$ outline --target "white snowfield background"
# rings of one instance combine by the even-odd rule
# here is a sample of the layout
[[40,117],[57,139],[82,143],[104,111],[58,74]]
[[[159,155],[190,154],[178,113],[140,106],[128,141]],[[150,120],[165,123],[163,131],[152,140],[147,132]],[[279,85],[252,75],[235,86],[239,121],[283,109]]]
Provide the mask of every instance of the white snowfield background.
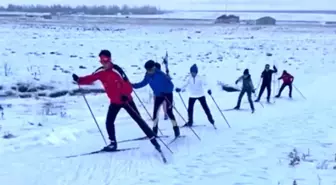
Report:
[[[266,64],[276,65],[279,71],[273,78],[273,98],[279,87],[277,79],[284,69],[295,76],[293,93],[293,100],[288,99],[288,89],[284,90],[280,99],[275,99],[275,104],[267,104],[264,93],[261,104],[255,102],[256,112],[252,115],[245,96],[241,105],[242,111],[222,111],[232,127],[229,128],[209,95],[207,101],[219,130],[213,130],[199,104],[195,104],[195,125],[207,125],[193,128],[201,138],[200,142],[188,128],[181,128],[181,134],[187,136],[170,145],[173,155],[161,144],[168,159],[168,164],[163,164],[158,154],[148,140],[132,142],[120,143],[118,148],[139,147],[141,149],[115,153],[98,154],[68,159],[63,157],[101,149],[105,145],[85,103],[82,96],[72,96],[68,95],[57,98],[37,97],[37,93],[31,98],[1,97],[0,103],[3,109],[0,119],[0,184],[23,185],[95,185],[99,184],[146,185],[224,184],[229,185],[292,185],[294,180],[300,185],[332,185],[336,183],[335,159],[336,147],[335,105],[336,101],[334,84],[336,65],[336,28],[284,26],[188,26],[160,25],[134,26],[125,24],[85,25],[72,24],[67,26],[42,24],[29,25],[12,23],[1,27],[0,53],[1,93],[16,92],[13,88],[17,83],[29,84],[32,88],[40,85],[53,86],[52,91],[72,90],[78,88],[72,81],[71,73],[82,75],[91,74],[99,65],[97,55],[101,49],[109,49],[112,53],[114,62],[124,68],[131,82],[141,81],[145,72],[143,65],[149,59],[160,61],[167,50],[169,57],[169,66],[175,87],[180,87],[185,81],[191,65],[197,63],[200,75],[206,76],[208,86],[213,92],[213,97],[222,110],[234,107],[239,93],[227,93],[217,86],[218,81],[233,85],[245,68],[249,68],[255,86],[259,84],[261,72]],[[116,120],[117,140],[122,140],[145,136],[134,121],[122,110]],[[105,118],[109,101],[105,94],[90,94],[86,96],[106,139]],[[153,102],[148,88],[135,91],[151,114]],[[172,139],[173,131],[170,121],[164,121],[160,110],[160,128],[164,134],[172,137],[162,139],[165,143]],[[175,107],[186,120],[187,113],[178,95],[175,92]],[[133,96],[143,118],[152,126],[150,119],[136,97]],[[300,160],[297,165],[289,165],[296,154]],[[183,125],[185,121],[174,111],[179,125]],[[101,88],[100,82],[96,82],[91,88]],[[181,95],[187,104],[188,96],[187,92]]]

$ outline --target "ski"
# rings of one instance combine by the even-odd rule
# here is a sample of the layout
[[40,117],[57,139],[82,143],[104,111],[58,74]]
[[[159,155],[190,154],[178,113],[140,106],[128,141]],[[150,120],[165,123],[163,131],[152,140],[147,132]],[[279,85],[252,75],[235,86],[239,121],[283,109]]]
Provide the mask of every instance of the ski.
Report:
[[[123,140],[118,142],[119,143],[123,143],[127,142],[136,141],[145,140],[149,138],[146,136],[145,137],[141,137],[132,139]],[[164,135],[160,136],[155,137],[157,138],[167,138],[170,136]]]
[[102,153],[109,153],[118,152],[132,150],[139,149],[139,147],[136,147],[132,148],[127,148],[119,149],[112,151],[107,151],[100,149],[102,150],[99,150],[91,152],[79,154],[75,155],[65,156],[65,158],[71,158],[83,156],[95,154]]
[[169,142],[168,143],[167,145],[169,145],[173,143],[178,139],[181,138],[185,138],[187,136],[183,135],[181,136],[176,137]]
[[221,111],[248,111],[248,109],[237,109],[232,108],[228,109],[224,109]]
[[[190,127],[202,127],[207,125],[193,125]],[[182,125],[184,126],[178,126],[181,128],[186,128],[191,126],[186,126]]]

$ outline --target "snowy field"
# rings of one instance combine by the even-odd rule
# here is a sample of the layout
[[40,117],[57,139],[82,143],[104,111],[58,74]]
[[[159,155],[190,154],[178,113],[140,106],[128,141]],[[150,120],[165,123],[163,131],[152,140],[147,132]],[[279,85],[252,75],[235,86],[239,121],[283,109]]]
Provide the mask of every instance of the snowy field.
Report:
[[[36,25],[32,27],[25,25],[8,25],[0,27],[1,77],[0,103],[3,109],[0,119],[0,184],[23,185],[96,185],[100,184],[145,185],[225,184],[230,185],[292,185],[294,180],[300,185],[336,185],[335,167],[336,161],[336,114],[334,84],[336,65],[336,29],[319,27],[287,27],[283,26],[267,27],[247,26],[205,27],[139,26],[121,25],[109,26],[85,25],[85,29],[81,26],[75,24],[70,27]],[[235,107],[238,94],[224,92],[217,85],[218,80],[232,85],[245,69],[249,67],[255,87],[259,82],[261,73],[265,64],[275,65],[279,68],[278,78],[284,69],[295,76],[294,84],[304,96],[293,88],[293,100],[287,99],[288,89],[283,90],[283,98],[276,99],[274,104],[266,104],[263,97],[262,104],[255,104],[257,110],[253,115],[249,111],[223,112],[232,127],[227,126],[211,97],[207,96],[207,100],[219,130],[214,130],[209,124],[199,105],[195,105],[195,124],[208,126],[193,128],[201,138],[200,142],[189,129],[181,128],[181,134],[188,136],[170,145],[173,155],[161,145],[170,163],[164,165],[149,141],[126,142],[119,144],[119,148],[141,147],[137,150],[107,154],[99,154],[68,159],[63,156],[93,151],[103,147],[104,143],[85,103],[82,96],[75,92],[78,87],[72,83],[71,74],[85,75],[91,73],[99,66],[97,55],[102,48],[111,50],[114,62],[124,68],[131,81],[137,82],[143,79],[144,71],[143,66],[146,60],[152,59],[160,61],[165,52],[169,53],[169,65],[176,88],[184,83],[190,66],[195,63],[199,66],[200,75],[205,75],[214,98],[222,110]],[[121,111],[116,122],[117,137],[119,141],[144,136],[141,131],[125,112]],[[104,122],[109,101],[104,93],[86,94],[89,103],[106,138]],[[152,113],[151,90],[147,88],[135,91]],[[164,121],[161,113],[159,126],[164,134],[173,136],[170,121]],[[178,95],[175,92],[175,106],[186,119],[187,113]],[[293,159],[289,155],[295,149],[301,161],[295,165],[289,165]],[[149,121],[148,115],[134,96],[143,117]],[[241,108],[250,108],[245,96]],[[272,85],[278,92],[279,84],[275,79]],[[91,89],[101,89],[101,84],[97,82]],[[185,124],[175,112],[179,125]],[[67,95],[56,98],[50,98],[63,92]],[[181,95],[186,103],[189,95],[185,93]],[[163,138],[167,142],[172,138]],[[90,31],[90,27],[98,28]]]

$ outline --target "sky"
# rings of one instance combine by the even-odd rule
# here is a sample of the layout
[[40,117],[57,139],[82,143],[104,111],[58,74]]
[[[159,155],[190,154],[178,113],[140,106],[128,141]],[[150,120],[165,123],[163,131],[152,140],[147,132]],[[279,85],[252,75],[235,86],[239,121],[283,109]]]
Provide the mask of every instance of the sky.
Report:
[[126,3],[132,6],[151,5],[160,7],[162,9],[176,10],[180,9],[187,10],[210,10],[208,9],[217,10],[221,9],[225,11],[225,4],[228,10],[246,9],[250,10],[261,9],[266,9],[273,10],[277,9],[298,10],[336,10],[336,0],[168,0],[170,1],[164,0],[112,0],[52,0],[0,0],[0,5],[15,4],[63,4],[75,6],[76,5],[114,5],[122,5]]

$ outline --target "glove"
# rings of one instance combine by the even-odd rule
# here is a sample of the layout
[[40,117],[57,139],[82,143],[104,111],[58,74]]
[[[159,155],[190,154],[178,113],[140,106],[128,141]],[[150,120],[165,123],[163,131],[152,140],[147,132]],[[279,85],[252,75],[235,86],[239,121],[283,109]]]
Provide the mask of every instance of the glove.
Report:
[[179,92],[180,94],[181,90],[180,88],[176,88],[175,90],[178,94]]
[[78,82],[79,78],[76,74],[73,74],[72,77],[75,82]]
[[235,84],[238,84],[238,81],[235,81]]
[[125,103],[126,102],[129,100],[128,96],[124,95],[121,96],[121,101]]
[[212,94],[212,91],[210,89],[206,92],[210,95]]

